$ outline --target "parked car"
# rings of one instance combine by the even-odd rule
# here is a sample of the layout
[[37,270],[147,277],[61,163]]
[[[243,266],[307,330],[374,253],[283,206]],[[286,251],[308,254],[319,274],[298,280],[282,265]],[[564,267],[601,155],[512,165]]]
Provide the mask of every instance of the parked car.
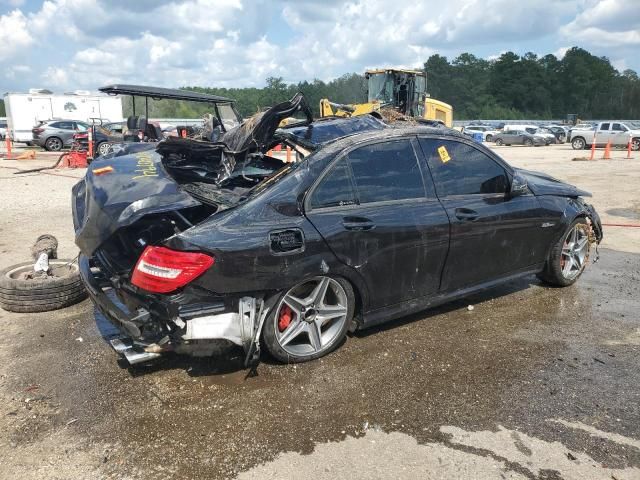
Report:
[[44,121],[32,129],[33,143],[44,148],[48,151],[59,151],[66,147],[70,147],[73,141],[74,134],[87,131],[88,127],[87,123],[74,120],[51,120]]
[[493,127],[482,125],[470,125],[463,127],[462,132],[466,134],[482,133],[483,137],[483,141],[488,142],[492,142],[494,137],[499,131],[492,128]]
[[596,147],[602,147],[610,142],[612,146],[623,147],[628,145],[631,139],[631,148],[636,151],[640,149],[640,126],[631,122],[610,121],[599,123],[595,129],[583,129],[573,128],[571,138],[572,148],[578,150],[590,147],[595,138]]
[[540,127],[536,126],[530,126],[525,128],[525,131],[530,134],[538,136],[545,140],[545,145],[548,145],[552,143],[556,143],[556,138],[554,134],[550,132],[544,130]]
[[552,126],[546,125],[548,126],[542,126],[538,128],[538,132],[546,133],[554,136],[554,143],[562,144],[566,142],[567,135],[567,131],[563,127],[559,126]]
[[[591,241],[603,238],[597,212],[582,199],[589,193],[545,175],[512,167],[492,150],[451,129],[418,125],[392,127],[371,116],[314,120],[301,94],[223,134],[217,144],[173,137],[156,144],[137,144],[138,151],[94,162],[84,178],[73,189],[73,217],[81,275],[96,306],[123,331],[111,344],[132,363],[148,361],[170,351],[210,356],[221,340],[243,346],[249,359],[261,344],[281,362],[302,362],[326,355],[341,344],[348,330],[370,327],[526,275],[535,274],[551,285],[566,286],[575,282],[586,267]],[[274,145],[285,143],[304,159],[295,164],[265,156]],[[301,108],[307,117],[303,124],[278,129],[279,122]],[[118,296],[118,303],[106,293],[110,288]]]
[[124,121],[120,122],[112,122],[102,125],[103,128],[115,134],[123,135],[123,134],[126,129],[126,123],[127,122]]
[[[94,125],[93,128],[93,145],[94,157],[105,155],[109,152],[112,144],[123,142],[123,135],[114,132],[102,126]],[[77,142],[83,149],[88,150],[88,131],[80,132],[74,135],[73,140]]]
[[494,140],[495,144],[499,146],[503,145],[512,146],[510,145],[542,146],[548,144],[546,139],[538,135],[530,133],[524,130],[512,130],[505,126],[505,130],[495,135]]
[[7,134],[8,124],[6,120],[0,120],[0,140],[4,140]]

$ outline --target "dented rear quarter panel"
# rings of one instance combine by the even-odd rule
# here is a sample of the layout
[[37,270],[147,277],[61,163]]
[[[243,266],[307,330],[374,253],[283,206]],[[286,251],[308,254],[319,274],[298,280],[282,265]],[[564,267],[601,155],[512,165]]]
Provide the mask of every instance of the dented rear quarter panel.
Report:
[[[195,226],[167,240],[166,246],[180,250],[201,250],[213,254],[216,259],[214,266],[192,283],[219,294],[232,294],[244,292],[264,292],[283,290],[307,278],[328,273],[350,279],[365,303],[368,296],[364,282],[355,271],[338,260],[319,233],[303,213],[302,205],[305,192],[329,160],[330,154],[314,156],[314,162],[305,161],[292,173],[260,194],[235,207],[215,215]],[[271,249],[270,233],[296,228],[302,232],[304,239],[304,247],[291,253],[278,253]]]

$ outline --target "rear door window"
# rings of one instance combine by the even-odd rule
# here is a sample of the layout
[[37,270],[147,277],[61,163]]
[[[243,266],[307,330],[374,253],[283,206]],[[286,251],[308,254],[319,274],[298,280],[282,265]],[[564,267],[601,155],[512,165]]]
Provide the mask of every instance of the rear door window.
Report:
[[358,195],[360,204],[368,203],[421,198],[425,198],[425,188],[417,158],[410,140],[404,139],[372,144],[360,147],[350,152],[347,156],[350,165]]
[[608,131],[609,129],[610,124],[608,123],[602,123],[600,129],[602,131]]
[[507,192],[509,183],[507,174],[504,168],[485,153],[472,146],[458,141],[421,138],[420,143],[426,157],[435,185],[438,196],[443,197],[458,195],[491,194],[503,194]]
[[342,158],[331,167],[329,172],[324,176],[313,192],[310,203],[312,208],[323,208],[350,205],[356,204],[355,193],[351,179],[349,167],[345,158]]

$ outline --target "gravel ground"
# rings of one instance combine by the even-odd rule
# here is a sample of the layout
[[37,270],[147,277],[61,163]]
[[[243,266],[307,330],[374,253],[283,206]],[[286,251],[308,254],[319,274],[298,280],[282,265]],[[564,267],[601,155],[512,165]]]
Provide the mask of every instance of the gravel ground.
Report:
[[[567,289],[547,289],[532,277],[350,337],[337,352],[321,360],[298,366],[276,364],[265,357],[257,377],[249,378],[240,368],[241,352],[233,349],[210,360],[168,357],[153,367],[134,370],[121,367],[100,333],[109,327],[88,301],[60,311],[37,314],[13,314],[0,310],[0,323],[5,333],[0,339],[0,478],[22,479],[167,478],[345,478],[575,478],[640,479],[640,319],[638,315],[640,282],[640,229],[608,227],[599,262],[590,266],[577,284]],[[84,171],[63,170],[46,175],[13,176],[15,168],[27,168],[24,162],[0,161],[0,196],[6,201],[0,219],[0,268],[28,259],[30,245],[41,232],[58,236],[61,257],[75,257],[70,210],[70,188]],[[624,153],[614,151],[614,161],[571,161],[577,154],[565,145],[538,148],[504,147],[496,149],[513,165],[544,171],[594,192],[593,202],[606,223],[640,223],[640,199],[637,192],[640,159],[623,160]],[[49,160],[29,161],[28,167],[49,164]]]

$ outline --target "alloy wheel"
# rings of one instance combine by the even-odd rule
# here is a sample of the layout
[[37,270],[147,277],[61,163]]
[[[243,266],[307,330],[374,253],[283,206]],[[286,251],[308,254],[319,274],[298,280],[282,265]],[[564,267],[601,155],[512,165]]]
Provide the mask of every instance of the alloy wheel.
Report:
[[102,156],[107,154],[108,153],[109,153],[110,148],[110,144],[106,142],[102,142],[98,147],[98,154]]
[[581,273],[584,268],[589,255],[589,236],[586,224],[578,223],[566,235],[562,248],[560,261],[562,274],[566,279],[571,280],[575,278]]
[[54,137],[47,140],[46,145],[47,149],[51,151],[58,151],[62,149],[62,142],[57,138]]
[[572,141],[572,145],[573,149],[580,150],[584,148],[585,146],[585,142],[583,139],[579,138],[576,139]]
[[339,337],[347,318],[348,313],[347,294],[338,281],[330,277],[322,276],[301,283],[289,290],[279,303],[274,316],[276,339],[281,348],[290,355],[299,356],[321,353],[330,349]]

